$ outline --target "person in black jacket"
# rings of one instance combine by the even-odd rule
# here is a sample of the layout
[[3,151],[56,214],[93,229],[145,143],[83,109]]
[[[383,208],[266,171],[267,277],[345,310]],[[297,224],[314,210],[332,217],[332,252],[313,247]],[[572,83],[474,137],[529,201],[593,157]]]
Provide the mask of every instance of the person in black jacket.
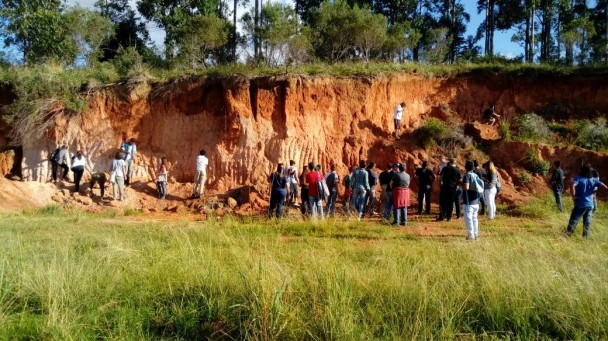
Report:
[[428,169],[428,162],[423,160],[422,166],[415,171],[415,177],[418,181],[418,215],[422,214],[423,208],[423,201],[425,205],[425,212],[428,216],[430,214],[431,204],[431,199],[432,185],[435,180],[435,176],[432,170]]
[[456,194],[456,190],[462,176],[460,171],[455,166],[455,159],[450,159],[447,166],[442,169],[440,174],[441,178],[441,192],[440,199],[441,211],[437,221],[441,221],[446,219],[450,222],[453,209],[454,199]]
[[555,197],[557,207],[560,212],[563,212],[562,195],[564,188],[564,172],[561,166],[561,161],[557,160],[554,163],[554,169],[552,174],[551,183],[551,187]]

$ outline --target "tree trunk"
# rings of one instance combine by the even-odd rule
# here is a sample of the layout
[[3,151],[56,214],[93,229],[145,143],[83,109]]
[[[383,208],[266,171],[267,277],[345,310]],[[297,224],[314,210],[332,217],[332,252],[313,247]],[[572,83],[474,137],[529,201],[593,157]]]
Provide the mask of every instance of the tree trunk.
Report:
[[257,62],[259,59],[259,54],[260,50],[259,43],[259,1],[261,0],[253,0],[255,1],[254,10],[255,11],[254,18],[254,60]]
[[490,29],[489,8],[489,0],[486,0],[485,23],[485,42],[484,49],[486,56],[491,56],[489,45],[490,46],[489,42],[490,40]]
[[238,0],[234,0],[233,5],[234,6],[233,13],[233,61],[236,62],[237,40],[237,12]]
[[535,47],[535,6],[534,2],[532,2],[532,6],[530,14],[531,27],[530,34],[530,56],[529,54],[530,59],[529,63],[534,63]]
[[530,16],[528,15],[526,17],[525,28],[525,32],[524,53],[524,58],[525,62],[529,62],[529,58],[530,50],[529,46],[530,44]]

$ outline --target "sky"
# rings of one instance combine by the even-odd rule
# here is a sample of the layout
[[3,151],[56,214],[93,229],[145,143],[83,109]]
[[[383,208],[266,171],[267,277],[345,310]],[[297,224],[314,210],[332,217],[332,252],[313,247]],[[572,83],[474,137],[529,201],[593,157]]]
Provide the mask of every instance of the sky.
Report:
[[[519,55],[523,53],[523,49],[519,44],[511,42],[511,37],[514,32],[510,31],[504,32],[498,30],[495,34],[494,48],[495,54],[499,54],[511,58]],[[484,14],[477,14],[476,0],[459,0],[464,4],[466,12],[470,14],[471,19],[467,27],[467,32],[465,36],[471,35],[475,35],[480,23],[484,20]],[[158,27],[153,23],[148,23],[147,25],[152,41],[158,46],[162,47],[164,38],[164,30]],[[67,0],[67,5],[72,6],[78,4],[83,7],[92,8],[96,0]],[[136,10],[136,0],[130,0],[131,7]],[[237,17],[242,16],[244,9],[240,8],[237,13]],[[281,0],[280,2],[290,3],[292,0]],[[479,44],[483,47],[483,39]]]

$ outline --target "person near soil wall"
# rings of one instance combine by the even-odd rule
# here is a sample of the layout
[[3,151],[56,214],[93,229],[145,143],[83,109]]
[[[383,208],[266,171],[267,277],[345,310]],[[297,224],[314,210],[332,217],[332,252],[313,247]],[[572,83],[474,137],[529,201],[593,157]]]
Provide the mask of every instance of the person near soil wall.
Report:
[[126,173],[127,175],[127,168],[126,163],[124,159],[124,152],[117,152],[112,163],[112,173],[110,177],[110,181],[112,182],[113,198],[115,200],[117,200],[117,195],[116,190],[119,189],[120,199],[123,202],[126,198],[124,190],[125,178]]
[[325,176],[325,180],[330,194],[327,200],[326,207],[326,211],[328,216],[335,216],[335,207],[338,195],[338,186],[340,182],[339,174],[337,174],[335,164],[330,164],[330,172]]
[[392,162],[387,164],[387,169],[379,174],[379,182],[381,186],[382,191],[381,196],[381,201],[384,205],[383,219],[388,221],[392,214],[392,189],[390,185],[391,180],[394,173],[393,170],[393,166]]
[[321,172],[315,168],[315,166],[312,162],[308,164],[309,173],[306,176],[306,181],[308,185],[308,200],[311,212],[312,219],[316,219],[318,216],[322,219],[324,218],[322,201],[321,198],[321,193],[319,193],[319,189],[317,184],[323,179]]
[[125,153],[125,160],[127,168],[127,171],[125,175],[125,185],[129,186],[132,182],[132,175],[137,151],[137,147],[135,143],[135,139],[131,138],[127,143],[128,144],[123,144],[123,148]]
[[596,188],[601,187],[605,189],[608,187],[597,178],[592,177],[592,167],[587,163],[583,164],[579,175],[575,177],[571,186],[571,190],[574,201],[574,206],[566,229],[565,234],[569,236],[573,234],[581,218],[583,219],[583,238],[588,238],[591,229],[593,205],[593,195]]
[[554,169],[552,173],[551,182],[551,188],[553,192],[558,210],[561,212],[563,211],[562,195],[564,188],[564,179],[565,177],[563,169],[561,167],[561,161],[557,159],[554,163]]
[[394,135],[395,139],[399,139],[399,137],[404,110],[407,104],[403,101],[396,106],[394,114]]
[[83,155],[82,151],[78,150],[72,158],[71,169],[74,174],[74,181],[75,185],[74,190],[76,192],[80,192],[80,183],[84,173],[86,165],[86,159]]
[[352,193],[351,182],[352,184],[352,174],[355,168],[356,167],[349,167],[349,169],[348,173],[344,176],[343,180],[343,184],[345,188],[343,196],[342,204],[343,206],[343,213],[347,213],[348,212],[347,207],[349,207]]
[[435,180],[435,176],[432,170],[428,169],[428,163],[425,159],[422,163],[421,167],[416,169],[414,176],[418,183],[418,207],[417,212],[420,216],[423,212],[423,206],[425,207],[424,212],[428,215],[430,215],[431,209],[431,198],[432,186]]
[[207,167],[209,162],[206,156],[206,150],[202,149],[196,159],[196,167],[193,186],[192,198],[200,198],[203,196],[205,183],[207,177],[206,173]]
[[440,174],[441,179],[440,198],[440,203],[441,207],[440,214],[436,221],[441,221],[445,219],[450,221],[454,206],[454,200],[456,196],[456,190],[462,175],[455,165],[455,161],[453,158],[449,160],[448,165],[442,168]]
[[497,192],[498,174],[497,170],[494,165],[492,161],[489,161],[484,164],[485,175],[482,178],[484,182],[484,200],[487,207],[487,213],[490,220],[494,219],[496,215],[496,205],[495,201]]
[[67,145],[62,145],[54,151],[51,158],[52,179],[53,183],[57,181],[57,171],[59,167],[63,169],[62,180],[68,181],[67,176],[69,168],[67,164],[68,159],[67,150]]
[[410,178],[409,174],[405,172],[405,164],[401,163],[396,163],[394,166],[394,173],[390,184],[392,190],[394,213],[394,220],[392,225],[396,225],[405,226],[407,223],[407,209],[409,205],[409,190]]
[[309,186],[307,180],[307,176],[310,171],[307,166],[305,167],[299,177],[301,187],[300,192],[301,205],[300,208],[302,215],[306,215],[310,213],[309,198]]
[[159,199],[163,200],[166,198],[167,192],[167,183],[168,177],[167,162],[167,158],[162,156],[159,167],[157,171],[157,180],[156,182],[158,191]]
[[356,204],[358,212],[358,219],[360,220],[364,214],[364,210],[365,198],[367,193],[370,189],[369,182],[369,177],[367,172],[365,168],[365,160],[360,160],[359,164],[359,168],[355,169],[352,176],[351,181],[351,187],[352,191],[349,208],[349,214],[351,216]]
[[474,165],[472,161],[468,160],[465,164],[465,168],[466,172],[462,180],[464,192],[463,194],[464,208],[464,219],[467,232],[467,240],[478,240],[479,236],[479,225],[478,220],[479,202],[480,195],[476,190],[472,190],[470,185],[478,176],[473,172],[474,168]]
[[299,207],[298,200],[299,193],[298,192],[298,171],[294,160],[290,160],[290,166],[285,169],[285,175],[287,179],[289,191],[288,192],[288,196],[286,200],[287,204],[293,203],[295,207]]
[[[474,167],[475,167],[473,171],[479,178],[484,179],[485,179],[486,174],[485,163],[483,166],[479,164],[478,160],[473,160]],[[483,196],[481,197],[480,198],[480,210],[479,214],[483,216],[485,214],[486,210],[486,204],[484,196]]]
[[365,198],[365,202],[368,208],[367,212],[368,212],[370,217],[377,213],[374,210],[376,198],[376,186],[378,182],[378,175],[373,169],[377,165],[373,162],[370,162],[367,167],[366,170],[368,174],[368,181],[370,188]]
[[277,170],[269,176],[269,181],[271,188],[270,204],[268,211],[268,217],[272,218],[274,212],[276,209],[276,218],[280,218],[282,214],[283,207],[287,194],[288,177],[284,174],[284,167],[282,163],[277,164]]

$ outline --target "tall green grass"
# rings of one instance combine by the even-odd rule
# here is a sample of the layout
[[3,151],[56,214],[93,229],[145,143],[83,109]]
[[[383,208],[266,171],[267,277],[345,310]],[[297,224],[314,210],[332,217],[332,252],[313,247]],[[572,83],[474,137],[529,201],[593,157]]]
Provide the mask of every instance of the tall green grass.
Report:
[[[524,206],[515,218],[500,213],[496,221],[481,220],[481,241],[474,243],[466,242],[462,220],[438,228],[463,230],[462,237],[423,237],[375,223],[329,220],[321,223],[231,219],[196,222],[187,221],[149,222],[140,217],[116,217],[76,212],[58,212],[54,209],[2,216],[0,230],[0,339],[257,339],[433,339],[466,337],[599,339],[608,337],[608,258],[605,205],[596,216],[591,241],[582,241],[579,236],[568,239],[561,236],[568,213],[554,214],[549,198]],[[540,219],[537,211],[546,212]]]

